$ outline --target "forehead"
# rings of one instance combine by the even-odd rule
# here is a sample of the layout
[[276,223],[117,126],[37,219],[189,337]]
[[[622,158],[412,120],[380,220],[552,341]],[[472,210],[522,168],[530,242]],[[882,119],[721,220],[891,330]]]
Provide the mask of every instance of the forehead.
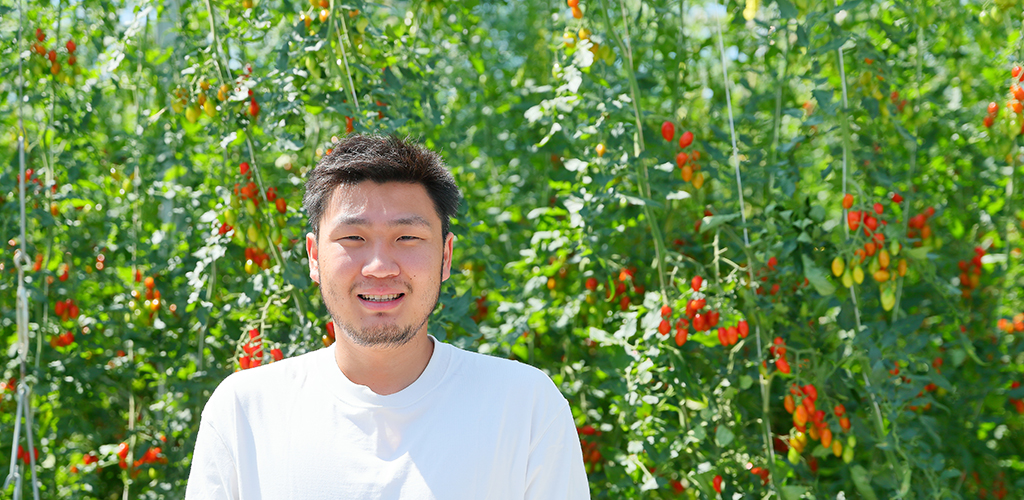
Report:
[[398,219],[418,218],[427,221],[432,228],[440,228],[441,222],[426,188],[422,184],[397,182],[378,183],[371,181],[364,181],[356,184],[343,184],[336,187],[328,201],[324,216],[324,225],[328,228],[358,220],[362,224],[386,223]]

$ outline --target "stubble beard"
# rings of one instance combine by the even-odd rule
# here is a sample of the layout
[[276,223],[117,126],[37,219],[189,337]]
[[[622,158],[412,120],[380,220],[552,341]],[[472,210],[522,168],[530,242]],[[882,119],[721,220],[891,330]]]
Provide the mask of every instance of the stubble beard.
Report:
[[[396,324],[377,325],[373,327],[359,328],[346,321],[332,309],[331,303],[338,298],[332,296],[332,302],[326,299],[323,284],[319,287],[322,300],[335,324],[352,342],[359,346],[389,349],[401,347],[411,341],[415,336],[427,323],[439,300],[441,283],[438,283],[433,304],[420,321],[415,321],[411,324],[403,326]],[[377,316],[383,316],[382,312]]]

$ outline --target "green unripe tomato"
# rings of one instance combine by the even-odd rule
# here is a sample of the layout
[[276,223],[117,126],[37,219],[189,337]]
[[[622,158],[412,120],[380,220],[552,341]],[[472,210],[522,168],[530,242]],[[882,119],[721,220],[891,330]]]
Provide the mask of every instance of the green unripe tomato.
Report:
[[233,210],[228,210],[224,212],[225,221],[228,225],[235,226],[237,222],[237,213]]
[[853,286],[854,283],[853,278],[853,273],[848,267],[844,272],[841,279],[842,283],[845,288],[849,288]]
[[885,311],[891,311],[895,304],[895,292],[891,287],[887,287],[881,291],[881,303]]
[[257,229],[254,225],[250,225],[247,230],[246,233],[247,238],[250,243],[255,243],[259,240],[258,236],[259,236]]
[[257,211],[257,208],[254,201],[249,199],[245,205],[246,211],[250,216],[255,216]]
[[305,58],[305,64],[306,68],[310,75],[310,79],[316,80],[320,78],[321,73],[318,61],[314,58],[312,54],[307,54]]
[[794,447],[790,447],[787,454],[787,458],[791,464],[795,464],[799,463],[800,459],[800,455]]
[[843,450],[842,457],[844,463],[848,464],[852,462],[854,457],[854,450],[852,447],[848,447]]
[[996,6],[992,6],[989,10],[989,16],[994,24],[998,24],[1002,23],[1003,19],[1003,11]]

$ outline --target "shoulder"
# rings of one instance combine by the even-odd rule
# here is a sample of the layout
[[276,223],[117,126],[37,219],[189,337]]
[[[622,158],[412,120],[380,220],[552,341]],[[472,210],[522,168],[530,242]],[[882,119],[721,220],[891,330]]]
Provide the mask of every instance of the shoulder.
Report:
[[325,354],[324,348],[265,365],[236,372],[225,378],[218,386],[209,399],[203,413],[204,418],[209,414],[238,409],[244,410],[258,404],[262,401],[273,400],[293,394],[316,379],[314,374],[319,367]]
[[452,369],[450,375],[458,381],[460,385],[466,386],[473,392],[481,392],[499,397],[506,396],[520,397],[526,395],[532,395],[536,403],[551,410],[556,410],[567,405],[566,400],[549,375],[536,367],[517,361],[465,350],[449,344],[452,351]]
[[549,375],[543,371],[533,366],[517,361],[466,350],[449,344],[452,354],[453,365],[458,369],[466,370],[480,376],[489,378],[496,377],[511,384],[520,386],[525,385],[554,386]]

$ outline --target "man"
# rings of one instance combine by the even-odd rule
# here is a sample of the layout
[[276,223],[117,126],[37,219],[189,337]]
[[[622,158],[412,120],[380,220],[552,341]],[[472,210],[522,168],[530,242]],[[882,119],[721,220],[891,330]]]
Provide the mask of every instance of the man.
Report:
[[203,412],[187,490],[186,499],[587,499],[589,492],[578,438],[568,403],[544,372],[520,363],[463,351],[427,335],[427,321],[437,302],[441,283],[449,277],[454,239],[447,226],[459,203],[460,193],[438,154],[393,137],[354,136],[338,142],[309,175],[304,203],[313,229],[306,241],[311,279],[320,284],[321,295],[338,331],[334,346],[228,376],[212,395]]

